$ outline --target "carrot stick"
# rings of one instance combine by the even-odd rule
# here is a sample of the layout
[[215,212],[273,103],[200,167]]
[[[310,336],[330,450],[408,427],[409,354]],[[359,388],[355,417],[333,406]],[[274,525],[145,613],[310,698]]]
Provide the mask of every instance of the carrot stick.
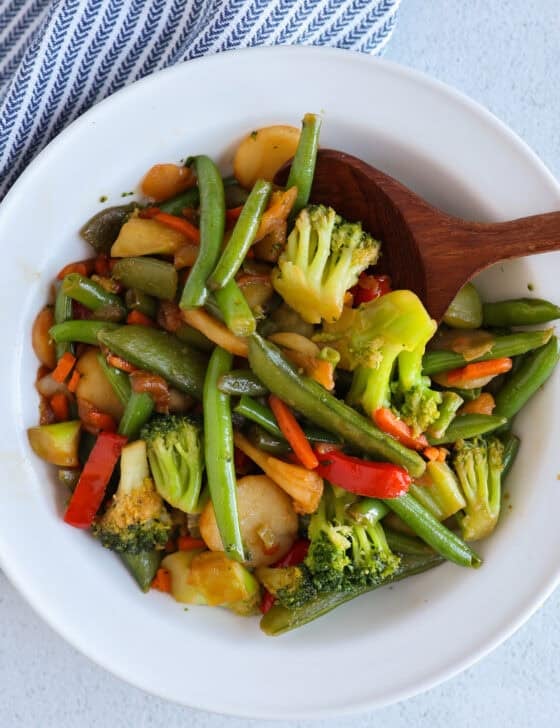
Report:
[[137,310],[132,310],[128,315],[126,321],[129,324],[141,325],[149,327],[155,327],[154,321],[148,316]]
[[106,358],[108,364],[127,373],[131,373],[136,370],[136,367],[120,357],[116,355],[112,354],[108,354]]
[[158,211],[153,217],[153,219],[177,231],[182,234],[191,241],[195,243],[200,243],[200,230],[187,220],[164,212]]
[[171,580],[170,575],[168,570],[164,568],[159,568],[156,573],[151,585],[151,588],[167,593],[171,593]]
[[491,415],[495,407],[495,401],[493,396],[489,393],[483,391],[478,397],[471,401],[464,404],[459,411],[458,414],[476,414]]
[[69,352],[65,352],[58,362],[56,368],[52,371],[52,376],[55,381],[61,383],[65,381],[65,380],[72,370],[76,362],[76,358]]
[[206,548],[206,544],[202,539],[196,538],[189,536],[180,536],[177,541],[177,546],[178,550],[183,551],[189,551],[204,548]]
[[77,388],[78,384],[80,380],[80,373],[76,370],[74,370],[67,385],[70,392],[75,392]]
[[69,410],[69,405],[68,400],[65,394],[60,392],[53,395],[49,400],[49,404],[55,416],[57,422],[63,422],[69,420],[70,415]]
[[456,385],[474,380],[496,375],[508,372],[512,366],[512,359],[507,357],[503,357],[481,362],[472,363],[460,368],[449,371],[446,374],[447,382],[451,385]]
[[389,408],[379,408],[373,414],[373,418],[376,425],[379,429],[392,436],[407,447],[417,450],[421,450],[429,445],[423,434],[416,438],[412,434],[410,427],[393,413]]
[[270,395],[269,399],[269,403],[277,421],[282,433],[291,446],[294,452],[303,466],[311,471],[319,466],[319,462],[314,452],[301,427],[291,411],[285,403],[275,395]]

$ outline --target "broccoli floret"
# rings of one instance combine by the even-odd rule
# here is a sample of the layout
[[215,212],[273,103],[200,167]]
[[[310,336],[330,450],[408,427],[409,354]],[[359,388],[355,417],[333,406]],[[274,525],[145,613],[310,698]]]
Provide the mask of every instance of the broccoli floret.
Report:
[[201,429],[196,423],[184,416],[171,415],[153,418],[142,430],[141,436],[146,442],[150,467],[157,490],[163,499],[176,508],[187,513],[194,513],[200,510],[200,497],[204,464]]
[[466,505],[459,519],[463,537],[467,540],[479,540],[488,536],[494,529],[499,518],[501,502],[501,479],[503,467],[503,444],[495,436],[487,439],[480,438],[459,441],[456,445],[453,460],[453,464],[466,500]]
[[105,547],[115,551],[136,554],[140,552],[164,547],[168,540],[172,524],[162,498],[158,493],[150,476],[146,451],[146,443],[142,440],[138,440],[122,448],[120,463],[120,479],[117,490],[104,514],[95,521],[92,531]]
[[[340,319],[334,324],[325,324],[322,333],[314,338],[338,350],[341,357],[339,366],[354,371],[352,384],[348,397],[350,403],[361,406],[368,415],[382,407],[390,407],[394,395],[396,409],[401,405],[401,417],[417,432],[422,431],[437,418],[441,394],[429,390],[429,379],[422,376],[421,370],[423,353],[426,345],[436,330],[436,324],[431,318],[416,295],[408,290],[397,290],[366,303],[355,309],[346,309]],[[392,377],[398,365],[398,382],[392,387]]]
[[295,608],[301,606],[316,597],[317,591],[311,573],[305,565],[276,568],[272,567],[259,567],[256,571],[257,578],[263,585],[280,603],[289,608]]
[[322,318],[330,322],[337,320],[342,314],[345,292],[357,283],[359,274],[378,260],[380,243],[362,229],[361,223],[351,223],[346,221],[331,208],[323,205],[305,207],[299,214],[272,276],[272,284],[286,303],[299,313],[304,320],[310,323],[320,323]]

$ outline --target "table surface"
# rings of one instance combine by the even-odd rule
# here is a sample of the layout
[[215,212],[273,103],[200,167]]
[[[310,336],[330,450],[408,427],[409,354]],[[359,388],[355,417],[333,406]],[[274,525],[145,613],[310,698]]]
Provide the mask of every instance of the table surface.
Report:
[[[552,0],[403,0],[399,23],[385,57],[423,71],[455,87],[482,103],[513,129],[536,151],[557,177],[560,173],[560,76],[558,72],[560,25],[560,2]],[[118,680],[77,653],[40,620],[0,572],[0,725],[4,728],[60,728],[100,726],[144,728],[154,726],[204,728],[236,728],[265,724],[261,721],[247,721],[193,711],[152,697]],[[558,591],[516,635],[474,667],[446,683],[408,701],[371,713],[340,720],[270,724],[283,728],[350,728],[379,724],[387,728],[470,726],[521,728],[557,725],[560,682],[560,595]]]

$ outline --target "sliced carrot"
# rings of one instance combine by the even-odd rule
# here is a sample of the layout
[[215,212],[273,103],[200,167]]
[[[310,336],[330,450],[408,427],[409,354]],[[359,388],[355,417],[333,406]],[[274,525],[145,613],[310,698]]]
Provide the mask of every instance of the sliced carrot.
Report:
[[64,393],[60,392],[49,398],[49,405],[53,412],[57,422],[63,422],[69,420],[70,416],[68,399]]
[[88,276],[94,271],[94,259],[86,259],[88,260],[79,261],[68,264],[61,269],[56,276],[58,280],[63,280],[68,275],[72,273],[78,273],[83,276]]
[[78,384],[80,380],[80,373],[76,370],[74,370],[67,385],[70,392],[75,392],[77,388]]
[[127,373],[131,373],[136,371],[136,367],[120,357],[116,355],[112,354],[108,354],[106,358],[108,364]]
[[291,446],[294,452],[303,466],[308,469],[312,470],[319,466],[319,462],[314,452],[301,427],[293,414],[286,404],[275,395],[270,395],[269,399],[269,403],[281,430],[284,436]]
[[180,536],[177,540],[177,544],[178,550],[183,551],[189,551],[204,548],[206,548],[206,544],[202,539],[189,536]]
[[431,446],[424,449],[423,454],[428,460],[432,462],[439,461],[440,455],[439,448]]
[[200,234],[199,229],[187,220],[164,212],[159,211],[151,217],[155,220],[179,232],[192,242],[199,243],[200,239]]
[[481,362],[472,363],[460,368],[455,369],[447,372],[446,375],[447,382],[451,385],[457,385],[471,381],[508,372],[512,366],[512,359],[507,357],[503,357]]
[[160,567],[157,571],[151,585],[152,588],[166,593],[171,593],[171,580],[170,575],[168,570],[162,567]]
[[126,321],[128,324],[139,325],[150,327],[155,327],[155,322],[148,316],[137,310],[132,310],[128,315]]
[[465,403],[461,408],[458,414],[476,414],[491,415],[495,407],[495,401],[493,396],[489,393],[483,391],[478,397],[471,401]]
[[63,383],[72,370],[76,362],[76,358],[69,352],[65,352],[58,362],[52,373],[52,378],[59,383]]
[[392,436],[407,447],[417,450],[421,450],[429,445],[426,438],[422,435],[414,437],[410,428],[406,423],[399,418],[388,408],[383,407],[376,410],[373,414],[373,419],[377,427],[384,432]]

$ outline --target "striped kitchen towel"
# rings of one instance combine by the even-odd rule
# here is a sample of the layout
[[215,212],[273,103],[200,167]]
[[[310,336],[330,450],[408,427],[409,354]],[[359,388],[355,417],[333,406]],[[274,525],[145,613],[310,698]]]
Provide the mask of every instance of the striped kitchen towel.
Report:
[[333,46],[378,54],[388,41],[394,27],[399,0],[0,0],[0,200],[35,155],[68,124],[95,103],[120,88],[156,70],[203,55],[240,47],[279,44],[308,44]]

